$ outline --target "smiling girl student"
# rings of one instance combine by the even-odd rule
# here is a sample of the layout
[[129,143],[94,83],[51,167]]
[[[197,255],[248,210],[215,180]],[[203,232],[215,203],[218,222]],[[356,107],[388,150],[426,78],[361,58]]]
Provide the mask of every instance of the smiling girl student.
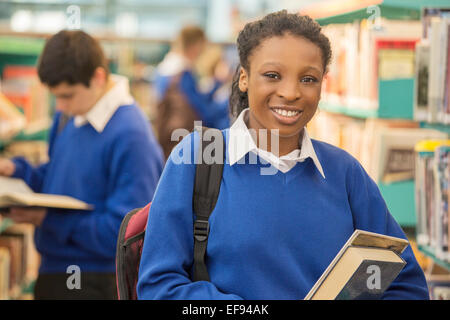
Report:
[[[303,299],[353,232],[358,229],[404,238],[405,234],[390,214],[376,184],[367,174],[357,160],[341,149],[309,138],[305,126],[315,114],[320,98],[322,81],[331,58],[330,42],[321,32],[320,26],[310,18],[281,11],[246,25],[239,35],[237,41],[241,66],[235,79],[231,100],[232,112],[239,117],[230,128],[223,131],[225,138],[226,158],[218,200],[209,220],[210,227],[206,258],[210,281],[191,281],[193,258],[193,192],[195,164],[176,164],[173,156],[186,148],[196,153],[190,142],[199,139],[198,133],[189,134],[173,152],[166,165],[152,202],[141,260],[137,290],[139,299]],[[382,297],[386,299],[428,299],[428,291],[424,275],[416,260],[410,246],[401,254],[407,264]],[[252,131],[274,130],[279,140],[278,157],[271,152],[272,145],[262,146],[257,139],[248,145],[243,143]],[[279,170],[274,174],[261,174],[261,167],[267,167],[268,162]],[[250,154],[257,155],[256,163],[250,163]]]

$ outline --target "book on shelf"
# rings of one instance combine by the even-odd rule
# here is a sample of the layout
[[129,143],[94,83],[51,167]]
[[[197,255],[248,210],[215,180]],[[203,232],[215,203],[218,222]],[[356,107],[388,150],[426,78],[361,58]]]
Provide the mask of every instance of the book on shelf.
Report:
[[[425,46],[429,44],[430,48],[429,59],[428,90],[428,96],[427,100],[428,104],[428,115],[426,121],[431,122],[450,123],[450,111],[448,107],[449,103],[448,98],[448,88],[450,88],[449,79],[450,75],[449,66],[449,46],[448,46],[450,34],[450,15],[441,17],[437,16],[431,17],[429,27],[427,32],[428,38],[422,40]],[[419,56],[415,59],[424,58]],[[417,120],[422,120],[418,116]]]
[[40,258],[34,245],[34,226],[27,224],[16,224],[9,227],[7,230],[0,234],[0,299],[11,299],[20,298],[22,291],[22,287],[28,283],[36,279],[38,272],[39,262]]
[[450,186],[449,188],[450,172],[450,145],[446,146],[440,146],[435,149],[435,165],[434,169],[435,179],[435,199],[436,203],[435,207],[436,211],[435,227],[436,235],[436,240],[434,244],[436,249],[435,253],[437,257],[445,261],[450,262],[450,254],[449,249],[450,245],[449,230],[450,226],[449,221],[450,215],[449,202]]
[[450,241],[449,237],[450,233],[449,220],[450,216],[449,203],[449,185],[450,167],[449,163],[450,159],[450,140],[425,140],[420,142],[415,146],[416,156],[416,168],[415,183],[416,205],[417,227],[416,231],[418,245],[427,246],[432,252],[435,257],[443,261],[450,262],[450,252],[449,254]]
[[37,74],[37,70],[35,66],[12,65],[8,65],[4,67],[2,77],[2,85],[1,89],[4,95],[15,105],[19,108],[24,115],[27,123],[28,124],[50,118],[50,102],[48,89],[41,83]]
[[422,39],[426,39],[429,38],[429,31],[431,23],[431,19],[434,17],[443,17],[450,16],[450,7],[446,8],[439,8],[423,7],[422,10],[421,18],[422,26]]
[[34,241],[34,231],[35,227],[31,224],[25,223],[16,223],[8,227],[3,234],[3,235],[19,237],[23,243],[24,251],[22,257],[22,268],[21,270],[22,282],[30,282],[37,278],[40,261],[40,257],[35,246]]
[[10,268],[10,254],[8,249],[0,246],[0,300],[6,300],[9,298]]
[[342,115],[319,111],[308,124],[307,129],[311,137],[329,143],[345,150],[357,159],[361,160],[361,150],[363,134],[365,127],[365,120]]
[[377,110],[379,106],[379,90],[378,86],[379,80],[409,79],[414,77],[414,51],[415,43],[420,39],[422,28],[420,21],[405,21],[389,20],[381,18],[380,28],[375,28],[369,21],[365,20],[358,22],[343,24],[333,24],[322,27],[324,32],[331,40],[331,45],[334,57],[330,64],[328,74],[324,81],[323,96],[325,101],[330,103],[358,109],[371,110]]
[[10,290],[14,289],[20,285],[23,274],[23,266],[24,244],[23,239],[20,239],[19,237],[7,235],[3,233],[0,236],[0,247],[6,248],[9,252],[10,256],[9,282],[9,286]]
[[23,115],[11,101],[5,97],[5,95],[0,92],[0,140],[9,140],[20,132],[25,126],[25,118]]
[[62,209],[85,210],[92,210],[93,206],[82,201],[69,196],[50,194],[35,193],[29,188],[23,180],[14,178],[0,177],[0,210],[7,210],[12,207],[32,207],[55,208]]
[[421,40],[416,46],[415,51],[415,72],[414,95],[414,110],[413,114],[415,120],[420,121],[426,121],[428,118],[428,85],[430,62],[430,45],[428,41]]
[[304,300],[362,300],[379,299],[398,275],[404,267],[406,263],[400,255],[410,243],[407,240],[361,230],[356,230],[344,245],[314,285],[306,296]]
[[437,274],[435,275],[431,275],[427,276],[427,282],[430,294],[430,300],[450,300],[450,274]]
[[378,79],[383,80],[409,78],[413,78],[414,76],[415,52],[416,40],[390,39],[377,39],[376,42],[378,73]]
[[417,142],[427,139],[446,139],[448,134],[434,129],[418,128],[400,128],[378,127],[371,134],[371,141],[365,141],[365,154],[364,159],[370,158],[368,169],[368,173],[377,183],[381,182],[386,184],[414,179],[415,162],[415,153],[414,149]]

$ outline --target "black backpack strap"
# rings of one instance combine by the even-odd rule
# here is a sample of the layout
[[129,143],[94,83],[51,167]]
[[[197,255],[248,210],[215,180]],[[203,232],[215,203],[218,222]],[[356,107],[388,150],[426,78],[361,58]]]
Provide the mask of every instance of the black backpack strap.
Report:
[[202,156],[206,147],[211,143],[215,143],[216,138],[211,141],[204,141],[204,135],[207,130],[216,130],[214,137],[220,137],[223,147],[223,158],[221,163],[206,164],[204,160],[197,162],[195,179],[194,183],[193,208],[196,218],[194,221],[194,252],[193,281],[209,281],[209,276],[205,262],[205,258],[209,232],[209,217],[215,207],[219,194],[225,156],[225,145],[222,133],[219,129],[201,127],[201,132],[198,127],[194,129],[199,131],[200,139],[199,156]]

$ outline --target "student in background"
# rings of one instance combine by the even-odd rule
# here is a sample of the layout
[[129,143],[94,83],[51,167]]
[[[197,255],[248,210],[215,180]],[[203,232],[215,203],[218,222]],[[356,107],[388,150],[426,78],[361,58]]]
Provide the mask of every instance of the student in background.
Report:
[[199,89],[198,82],[194,73],[194,67],[205,48],[207,40],[203,30],[196,26],[185,26],[179,33],[171,49],[157,68],[154,83],[155,92],[159,103],[157,121],[159,142],[162,146],[167,157],[178,141],[171,141],[171,135],[174,129],[183,128],[191,132],[194,127],[194,121],[198,120],[202,121],[202,125],[222,129],[227,128],[229,124],[228,101],[215,101],[214,96],[217,91],[229,77],[229,71],[224,63],[217,64],[214,84],[206,93]]
[[[320,98],[322,82],[331,58],[330,42],[321,32],[320,26],[311,18],[281,11],[246,25],[239,35],[237,41],[241,66],[233,81],[231,101],[232,112],[239,116],[230,129],[224,130],[226,155],[219,197],[209,219],[209,236],[205,259],[210,281],[192,281],[193,251],[193,197],[196,157],[199,135],[195,132],[184,138],[169,157],[153,200],[142,251],[137,289],[139,299],[303,299],[354,231],[358,229],[404,238],[405,234],[389,212],[377,186],[356,159],[341,149],[310,138],[305,127],[315,114]],[[384,294],[383,299],[429,299],[425,277],[414,256],[412,249],[408,247],[401,256],[408,263]],[[276,137],[275,141],[266,136],[266,146],[261,139],[268,132]],[[266,173],[267,165],[277,169]],[[185,157],[191,161],[180,163],[179,159]],[[252,137],[252,131],[258,139]]]
[[[8,217],[17,222],[28,222],[36,225],[35,240],[37,249],[41,255],[41,263],[35,289],[35,299],[112,299],[116,297],[115,263],[116,243],[120,224],[126,213],[134,208],[143,206],[151,200],[163,167],[162,151],[154,137],[150,126],[129,92],[128,81],[125,77],[109,73],[106,59],[99,43],[83,31],[61,31],[48,40],[39,61],[38,76],[56,98],[56,111],[49,138],[49,162],[35,168],[22,158],[0,159],[0,174],[23,179],[36,192],[72,196],[93,205],[94,211],[79,212],[55,210],[12,208]],[[66,273],[69,266],[77,266],[80,271],[81,288],[69,290],[66,283],[70,274]]]

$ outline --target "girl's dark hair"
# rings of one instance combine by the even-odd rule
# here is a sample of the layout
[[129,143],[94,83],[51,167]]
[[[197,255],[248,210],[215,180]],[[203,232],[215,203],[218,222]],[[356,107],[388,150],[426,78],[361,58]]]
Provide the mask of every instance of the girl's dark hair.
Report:
[[91,78],[92,78],[97,67],[101,67],[105,69],[106,73],[109,74],[108,64],[101,46],[98,41],[86,33],[80,30],[69,31],[67,30],[62,30],[51,37],[46,43],[38,63],[38,74],[41,82],[46,84],[50,87],[54,87],[64,82],[72,85],[80,83],[89,88]]
[[329,40],[321,31],[320,25],[308,16],[301,16],[297,14],[290,14],[285,10],[281,11],[269,14],[260,20],[248,23],[245,26],[240,32],[237,39],[237,47],[239,55],[240,63],[234,75],[232,82],[232,90],[230,98],[230,111],[233,117],[237,117],[241,111],[248,107],[248,100],[247,93],[240,91],[239,86],[240,67],[244,68],[249,73],[249,59],[254,49],[258,47],[263,40],[276,36],[282,36],[286,33],[305,38],[315,44],[321,49],[323,65],[325,71],[331,59],[331,49]]

